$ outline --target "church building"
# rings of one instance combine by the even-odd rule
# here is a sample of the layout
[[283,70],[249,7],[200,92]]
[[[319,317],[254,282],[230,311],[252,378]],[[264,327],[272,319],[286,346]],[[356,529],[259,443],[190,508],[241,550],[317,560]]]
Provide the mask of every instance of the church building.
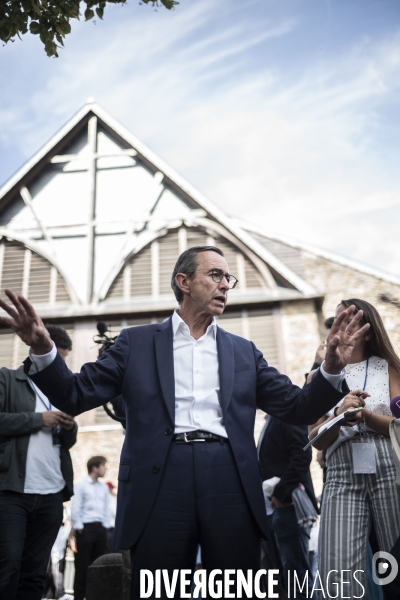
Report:
[[[222,249],[231,271],[240,282],[229,294],[229,303],[218,324],[224,329],[252,340],[263,353],[267,361],[301,386],[313,362],[316,349],[327,334],[323,324],[343,298],[360,297],[373,303],[382,314],[396,349],[400,352],[400,279],[328,252],[269,236],[262,226],[253,226],[230,217],[192,186],[95,102],[89,102],[0,188],[0,289],[9,288],[28,297],[46,323],[60,324],[67,329],[73,341],[73,350],[68,359],[68,366],[77,372],[84,362],[97,359],[98,346],[93,340],[99,320],[109,324],[113,337],[124,327],[163,321],[178,306],[170,286],[171,272],[179,254],[190,246],[213,245]],[[108,478],[115,481],[123,431],[100,407],[78,417],[80,438],[72,453],[77,481],[84,476],[86,459],[93,454],[104,454],[109,460]],[[10,330],[0,328],[0,367],[18,368],[28,350]],[[263,420],[261,412],[257,417],[255,435],[259,433]],[[260,198],[261,203],[275,200]]]

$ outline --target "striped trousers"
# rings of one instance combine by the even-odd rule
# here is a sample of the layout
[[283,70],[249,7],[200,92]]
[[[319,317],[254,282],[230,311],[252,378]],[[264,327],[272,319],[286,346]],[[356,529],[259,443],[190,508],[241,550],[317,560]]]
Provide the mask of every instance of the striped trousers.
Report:
[[[329,458],[326,482],[323,493],[319,540],[319,571],[327,597],[334,597],[367,598],[367,586],[366,582],[368,538],[372,521],[374,525],[380,550],[390,552],[400,533],[400,489],[395,483],[395,469],[392,454],[392,447],[390,439],[379,435],[372,435],[376,449],[376,475],[353,474],[352,441],[343,442]],[[354,571],[362,571],[355,575],[365,589],[364,596],[361,586],[353,577]],[[363,443],[361,437],[356,436],[353,443]],[[349,582],[341,588],[342,579]]]

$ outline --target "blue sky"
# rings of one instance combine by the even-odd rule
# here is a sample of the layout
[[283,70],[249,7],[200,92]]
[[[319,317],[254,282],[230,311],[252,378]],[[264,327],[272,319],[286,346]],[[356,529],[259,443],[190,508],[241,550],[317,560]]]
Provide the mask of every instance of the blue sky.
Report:
[[58,59],[49,59],[34,35],[0,48],[0,185],[4,182],[82,106],[90,95],[220,207],[231,214],[261,225],[271,234],[283,235],[345,254],[353,258],[400,275],[400,248],[397,240],[400,222],[400,125],[399,102],[400,74],[400,3],[396,0],[225,0],[183,0],[174,11],[156,10],[132,0],[125,6],[107,7],[103,22],[76,22]]

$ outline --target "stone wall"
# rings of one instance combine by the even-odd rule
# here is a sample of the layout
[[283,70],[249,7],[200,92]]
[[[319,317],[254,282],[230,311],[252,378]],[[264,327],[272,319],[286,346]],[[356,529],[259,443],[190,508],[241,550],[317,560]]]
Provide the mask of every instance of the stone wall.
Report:
[[381,278],[332,261],[304,251],[302,251],[305,271],[305,279],[313,285],[325,295],[323,310],[325,318],[333,316],[336,308],[342,299],[357,298],[363,299],[374,305],[381,315],[392,342],[397,352],[400,353],[400,309],[379,299],[380,295],[384,294],[396,300],[400,300],[400,285],[391,282]]
[[317,313],[314,300],[303,300],[305,301],[288,302],[282,303],[281,312],[281,321],[283,342],[285,358],[285,372],[296,385],[303,386],[305,380],[304,375],[308,373],[313,363],[316,350],[321,341],[319,333]]
[[71,454],[74,470],[74,481],[78,482],[87,476],[87,472],[86,463],[91,456],[101,455],[107,457],[107,472],[104,479],[106,481],[111,481],[117,486],[118,467],[120,455],[124,439],[122,427],[112,425],[107,428],[83,427],[79,430],[77,443],[71,450]]

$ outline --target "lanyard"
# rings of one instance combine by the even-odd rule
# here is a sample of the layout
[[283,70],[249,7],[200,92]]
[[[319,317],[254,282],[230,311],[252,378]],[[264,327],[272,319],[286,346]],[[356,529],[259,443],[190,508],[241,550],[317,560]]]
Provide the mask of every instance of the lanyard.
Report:
[[368,374],[369,358],[368,358],[366,362],[365,378],[363,387],[363,391],[365,391],[368,378]]
[[[369,435],[367,434],[365,422],[363,423],[358,423],[358,430],[362,437],[364,435]],[[368,378],[368,374],[369,358],[368,358],[366,362],[365,378],[364,380],[363,391],[365,391],[367,383]]]
[[46,409],[47,411],[51,411],[52,407],[50,402],[49,405],[46,404],[44,400],[41,396],[42,395],[37,394],[37,395],[39,399],[42,403]]
[[[48,401],[47,397],[44,396],[37,386],[28,378],[28,381],[35,394],[39,399],[46,409],[47,411],[51,411],[52,407],[51,403]],[[49,403],[47,406],[46,399]]]

